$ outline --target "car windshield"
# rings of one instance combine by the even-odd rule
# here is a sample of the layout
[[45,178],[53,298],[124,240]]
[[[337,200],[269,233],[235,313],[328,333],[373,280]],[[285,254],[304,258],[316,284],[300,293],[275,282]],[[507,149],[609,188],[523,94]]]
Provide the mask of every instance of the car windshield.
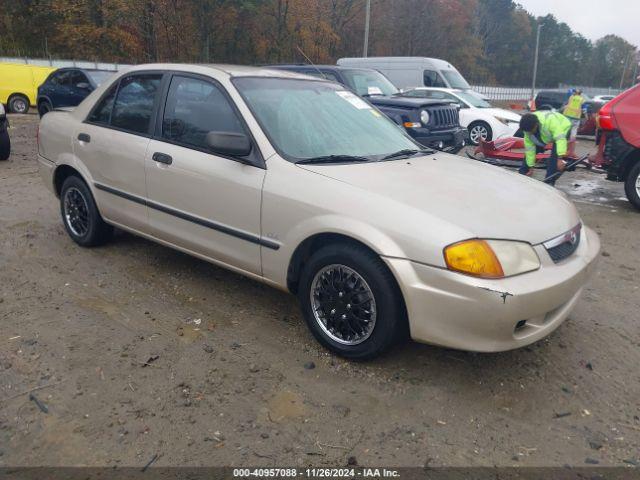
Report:
[[273,145],[284,158],[293,161],[322,157],[339,156],[365,157],[371,160],[379,160],[392,153],[406,149],[422,149],[404,131],[368,103],[338,84],[322,81],[291,79],[246,77],[234,79],[234,83]]
[[398,89],[383,75],[377,71],[369,70],[343,70],[342,73],[348,86],[359,95],[363,96],[374,95],[381,95],[390,96],[399,93]]
[[491,104],[478,96],[472,93],[462,92],[456,92],[456,95],[469,104],[474,107],[479,108],[494,108]]
[[441,70],[441,72],[448,82],[451,88],[460,89],[470,89],[471,87],[458,71],[454,70]]
[[109,71],[87,70],[86,72],[93,82],[98,86],[106,80],[110,78],[116,72]]

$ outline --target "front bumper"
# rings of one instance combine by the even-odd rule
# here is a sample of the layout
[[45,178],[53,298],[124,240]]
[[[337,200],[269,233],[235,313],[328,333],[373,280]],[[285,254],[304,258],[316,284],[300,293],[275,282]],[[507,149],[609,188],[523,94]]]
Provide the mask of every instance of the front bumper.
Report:
[[407,132],[417,141],[421,144],[427,147],[443,150],[458,150],[468,144],[468,132],[466,128],[460,127],[444,130],[432,130],[425,128],[407,129]]
[[417,341],[463,350],[485,352],[510,350],[530,344],[547,336],[567,318],[594,269],[600,252],[600,242],[598,237],[591,229],[584,227],[583,239],[574,255],[557,264],[553,262],[542,245],[534,247],[541,261],[541,268],[534,272],[499,280],[485,280],[452,272],[443,268],[428,266],[403,259],[383,258],[398,280],[405,299],[412,338]]

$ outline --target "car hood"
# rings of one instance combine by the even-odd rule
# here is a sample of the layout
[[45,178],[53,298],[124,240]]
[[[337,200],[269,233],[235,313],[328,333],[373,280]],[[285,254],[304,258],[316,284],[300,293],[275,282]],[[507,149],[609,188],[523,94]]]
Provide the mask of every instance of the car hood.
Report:
[[521,117],[520,115],[505,109],[497,108],[480,108],[476,109],[486,114],[496,117],[504,118],[508,120],[511,120],[515,122],[519,122]]
[[467,238],[485,238],[519,240],[536,245],[566,232],[579,223],[580,219],[574,205],[562,194],[553,188],[539,181],[493,166],[443,153],[384,162],[338,165],[299,165],[305,169],[364,190],[361,196],[363,203],[372,210],[386,209],[385,216],[402,219],[408,229],[413,222],[437,222],[429,227],[436,230],[441,226],[456,227],[449,230],[465,238],[442,239],[448,241],[458,241]]
[[426,106],[437,105],[445,105],[455,103],[449,100],[439,100],[397,96],[384,96],[374,95],[366,97],[367,100],[374,105],[379,106],[389,106],[402,107],[416,109]]

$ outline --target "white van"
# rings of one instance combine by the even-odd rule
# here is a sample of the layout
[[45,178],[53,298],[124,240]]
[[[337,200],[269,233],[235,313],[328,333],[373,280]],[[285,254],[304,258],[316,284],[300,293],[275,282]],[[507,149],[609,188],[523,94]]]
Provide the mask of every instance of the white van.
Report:
[[338,60],[337,65],[347,67],[369,68],[379,71],[401,90],[424,86],[428,87],[449,88],[461,90],[472,90],[468,83],[455,67],[446,61],[440,59],[424,57],[361,57],[357,58],[343,58]]

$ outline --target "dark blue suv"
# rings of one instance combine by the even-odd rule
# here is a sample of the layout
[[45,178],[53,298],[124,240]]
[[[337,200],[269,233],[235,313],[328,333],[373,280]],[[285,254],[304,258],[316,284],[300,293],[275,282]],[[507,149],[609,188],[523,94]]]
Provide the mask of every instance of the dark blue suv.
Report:
[[328,65],[268,65],[267,68],[286,70],[322,78],[339,83],[367,100],[403,128],[410,136],[423,145],[456,154],[468,142],[468,131],[459,125],[459,105],[449,100],[416,98],[403,97],[395,86],[382,74],[376,70],[352,68]]
[[111,77],[116,72],[104,70],[71,68],[63,68],[53,71],[38,89],[37,104],[39,115],[42,116],[53,109],[63,107],[72,107],[76,106],[104,81]]

